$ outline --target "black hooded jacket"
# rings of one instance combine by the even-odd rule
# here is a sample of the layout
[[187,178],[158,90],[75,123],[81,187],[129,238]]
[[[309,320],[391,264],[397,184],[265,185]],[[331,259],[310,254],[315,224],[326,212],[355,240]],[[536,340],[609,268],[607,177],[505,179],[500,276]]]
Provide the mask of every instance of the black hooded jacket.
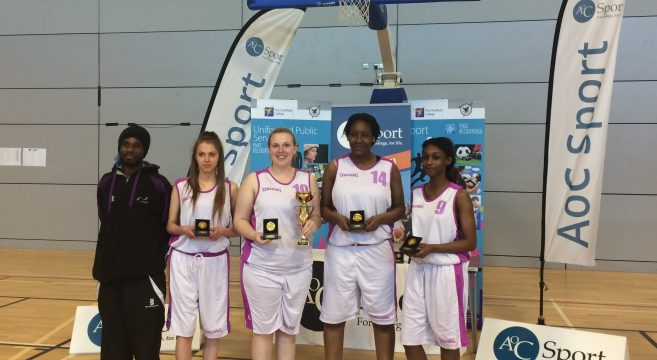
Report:
[[115,165],[111,172],[105,174],[98,183],[97,192],[98,215],[101,223],[93,268],[93,277],[100,281],[124,280],[148,275],[163,274],[165,267],[165,258],[168,247],[169,236],[166,230],[169,206],[169,199],[172,188],[168,180],[158,173],[159,166],[144,162],[144,166],[127,179]]

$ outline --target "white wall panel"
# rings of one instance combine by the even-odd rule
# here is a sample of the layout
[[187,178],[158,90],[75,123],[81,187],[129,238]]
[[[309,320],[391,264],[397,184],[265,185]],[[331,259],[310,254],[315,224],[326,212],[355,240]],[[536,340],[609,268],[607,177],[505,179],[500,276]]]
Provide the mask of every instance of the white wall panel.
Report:
[[[376,32],[364,27],[354,28],[340,27],[336,28],[302,28],[298,30],[296,37],[277,80],[277,84],[290,84],[325,85],[332,83],[355,84],[363,82],[373,83],[374,79],[371,67],[373,63],[381,63],[381,59]],[[370,63],[370,69],[362,70],[362,63]],[[393,27],[391,36],[395,37]]]
[[645,17],[641,18],[625,18],[622,25],[618,49],[615,77],[616,80],[639,80],[644,79],[657,80],[657,43],[657,30],[657,17]]
[[[145,128],[149,131],[151,138],[151,145],[145,160],[160,166],[160,173],[169,179],[172,184],[177,179],[186,176],[190,162],[193,145],[200,131],[201,126],[179,127],[170,127],[150,126],[146,125]],[[99,172],[99,176],[110,171],[114,163],[114,158],[118,150],[118,138],[121,132],[127,126],[123,126],[100,127],[99,157],[100,161]]]
[[147,124],[178,124],[182,122],[188,122],[192,124],[202,124],[212,95],[213,87],[203,88],[157,88],[141,89],[137,88],[127,89],[103,89],[103,101],[100,110],[100,119],[101,125],[114,122],[124,124],[130,123]]
[[214,86],[219,73],[237,31],[203,31],[201,32],[145,33],[135,34],[115,34],[101,35],[101,85],[105,87],[151,87]]
[[596,255],[597,259],[653,261],[657,260],[657,242],[654,235],[657,234],[657,224],[654,211],[657,207],[657,196],[603,195],[600,216],[600,225],[598,231],[599,240]]
[[[657,124],[649,124],[627,125],[609,125],[608,132],[603,183],[603,193],[650,194],[657,195],[657,169],[653,151],[655,139],[657,135]],[[657,258],[657,251],[654,256]],[[657,215],[656,211],[653,215]]]
[[541,194],[527,193],[497,193],[486,192],[484,202],[486,216],[485,220],[484,253],[493,255],[534,256],[538,257],[540,253],[540,228],[541,206]]
[[399,42],[398,65],[406,81],[412,83],[429,83],[434,82],[447,83],[516,82],[548,82],[553,33],[555,21],[543,21],[541,22],[454,24],[424,25],[399,25]]
[[639,106],[639,104],[653,104],[657,98],[657,81],[650,81],[646,82],[614,82],[609,122],[614,123],[655,123],[655,112],[653,106]]
[[468,100],[482,103],[485,108],[487,124],[496,123],[545,123],[545,113],[547,105],[547,83],[541,83],[517,84],[454,84],[408,85],[404,86],[409,99],[436,99],[440,98]]
[[98,1],[80,0],[1,0],[0,5],[0,35],[11,34],[41,34],[64,33],[94,33],[98,31]]
[[331,87],[327,86],[305,86],[293,88],[289,88],[285,86],[279,86],[275,87],[271,95],[272,99],[293,99],[305,101],[329,101],[336,105],[359,104],[365,104],[369,103],[373,87],[369,86],[362,86],[354,85],[352,86]]
[[0,196],[5,204],[12,204],[13,206],[2,206],[0,212],[0,238],[5,239],[77,240],[86,241],[96,241],[98,228],[96,197],[96,185],[41,185],[1,184],[0,189]]
[[98,120],[97,89],[0,89],[0,124],[96,124]]
[[[93,125],[82,126],[48,125],[0,125],[0,146],[12,148],[46,148],[46,167],[6,166],[0,166],[0,178],[2,183],[50,183],[73,184],[95,184],[97,180],[97,143],[98,139],[97,126]],[[13,202],[7,204],[19,204]]]
[[542,178],[545,125],[540,125],[486,125],[485,141],[486,161],[484,179],[486,191],[499,191],[538,192],[542,191]]
[[153,31],[208,30],[237,29],[241,28],[241,11],[243,0],[198,0],[190,1],[168,0],[100,0],[100,26],[101,32],[130,32]]
[[[560,10],[561,1],[525,0],[498,0],[494,1],[482,0],[473,2],[447,2],[431,4],[407,4],[399,5],[400,24],[433,23],[482,22],[532,20],[556,19]],[[624,16],[636,16],[657,15],[657,3],[652,0],[627,0]]]
[[98,71],[98,47],[97,35],[92,35],[65,35],[21,36],[0,36],[0,67],[0,87],[5,88],[65,87],[97,87]]

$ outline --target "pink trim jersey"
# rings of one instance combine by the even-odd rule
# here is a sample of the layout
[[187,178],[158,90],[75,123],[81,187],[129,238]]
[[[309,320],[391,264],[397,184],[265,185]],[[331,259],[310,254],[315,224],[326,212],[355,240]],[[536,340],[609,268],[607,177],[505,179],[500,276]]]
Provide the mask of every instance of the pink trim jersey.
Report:
[[[439,244],[448,243],[459,239],[459,229],[455,209],[456,194],[460,188],[456,183],[449,183],[449,185],[439,196],[434,199],[428,199],[425,194],[425,184],[413,188],[411,196],[412,210],[412,234],[422,238],[422,242],[428,244]],[[469,260],[469,255],[466,253],[452,254],[446,253],[432,253],[421,259],[417,258],[413,258],[414,261],[425,263],[440,265],[452,265],[461,263]]]
[[[335,160],[337,169],[332,192],[332,201],[337,213],[349,218],[351,211],[364,210],[365,219],[375,215],[387,212],[391,205],[391,199],[390,178],[393,164],[389,159],[380,158],[374,166],[369,169],[361,169],[346,155]],[[382,225],[373,232],[346,232],[336,226],[332,225],[329,231],[328,240],[331,245],[338,246],[349,246],[355,244],[377,244],[391,238],[391,225]]]
[[[225,181],[223,185],[225,188],[225,201],[220,216],[213,216],[213,207],[216,190],[216,186],[206,192],[200,191],[194,205],[192,201],[192,190],[187,184],[187,179],[183,178],[176,181],[175,186],[179,197],[180,209],[178,224],[182,226],[191,225],[195,225],[195,219],[210,219],[210,227],[232,227],[231,205],[231,186],[229,181]],[[230,242],[228,238],[224,236],[215,241],[211,241],[207,238],[203,237],[199,238],[190,238],[185,235],[171,237],[170,246],[180,251],[188,253],[200,253],[204,252],[213,253],[217,253],[224,250],[229,246]]]
[[263,219],[269,219],[274,218],[278,219],[278,233],[281,238],[272,241],[265,245],[258,245],[250,239],[246,239],[242,251],[242,260],[251,266],[265,270],[280,273],[304,269],[312,265],[312,254],[310,246],[300,246],[296,244],[302,235],[296,210],[300,203],[296,199],[296,191],[310,191],[310,174],[297,170],[293,179],[288,183],[281,183],[272,176],[268,169],[264,169],[257,172],[258,188],[251,218],[251,225],[258,232],[263,233]]

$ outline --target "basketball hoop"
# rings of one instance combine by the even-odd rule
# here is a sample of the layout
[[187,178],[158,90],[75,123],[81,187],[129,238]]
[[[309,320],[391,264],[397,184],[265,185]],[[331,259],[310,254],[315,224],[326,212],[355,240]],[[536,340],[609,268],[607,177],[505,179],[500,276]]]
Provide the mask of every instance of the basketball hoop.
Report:
[[339,15],[340,21],[343,25],[352,26],[369,25],[369,16],[370,0],[339,0]]

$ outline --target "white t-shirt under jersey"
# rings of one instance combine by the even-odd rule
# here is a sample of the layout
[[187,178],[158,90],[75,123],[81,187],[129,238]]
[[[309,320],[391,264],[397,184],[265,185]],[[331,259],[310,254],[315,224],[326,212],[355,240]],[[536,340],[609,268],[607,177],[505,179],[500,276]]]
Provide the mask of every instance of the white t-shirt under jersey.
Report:
[[[195,219],[210,219],[210,227],[232,227],[231,205],[231,187],[230,182],[226,180],[223,185],[225,189],[225,200],[220,216],[213,216],[213,207],[217,186],[207,191],[203,191],[199,192],[195,205],[192,201],[192,189],[188,186],[187,178],[183,178],[176,181],[175,185],[179,198],[180,210],[178,224],[182,226],[191,225],[195,225]],[[185,235],[171,237],[170,246],[184,252],[191,253],[198,253],[202,252],[217,253],[226,249],[230,244],[230,240],[224,236],[215,241],[210,240],[206,237],[190,238]]]

